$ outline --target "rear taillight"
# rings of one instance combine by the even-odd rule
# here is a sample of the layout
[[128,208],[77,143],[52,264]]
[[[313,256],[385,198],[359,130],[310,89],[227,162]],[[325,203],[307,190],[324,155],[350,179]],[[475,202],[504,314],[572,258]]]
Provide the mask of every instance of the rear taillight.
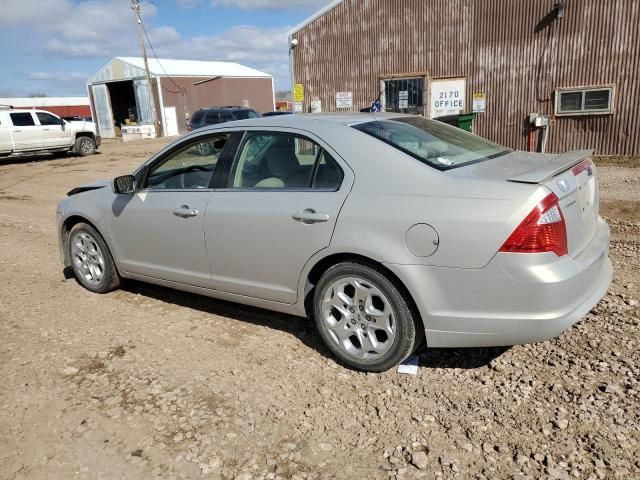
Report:
[[572,168],[572,172],[574,176],[578,176],[580,173],[593,167],[593,163],[591,159],[586,159],[576,165]]
[[553,252],[559,256],[568,255],[566,228],[565,221],[559,206],[557,196],[553,192],[546,197],[534,208],[514,231],[500,249],[501,252],[524,253],[534,253]]

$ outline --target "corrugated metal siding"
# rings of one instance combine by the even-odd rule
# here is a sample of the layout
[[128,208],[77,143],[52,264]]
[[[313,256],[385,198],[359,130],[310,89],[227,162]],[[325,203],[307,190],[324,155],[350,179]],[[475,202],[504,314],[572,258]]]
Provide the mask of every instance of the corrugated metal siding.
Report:
[[92,96],[94,101],[96,117],[94,120],[98,127],[99,132],[103,138],[111,138],[115,137],[115,134],[113,122],[113,116],[109,99],[109,94],[105,83],[91,86]]
[[151,94],[149,86],[149,82],[145,79],[140,79],[138,80],[133,80],[133,86],[135,94],[137,111],[137,117],[140,123],[153,123],[154,119],[153,112],[153,108]]
[[540,22],[552,11],[555,0],[346,0],[293,35],[299,42],[294,52],[295,80],[305,85],[305,110],[309,109],[311,99],[321,99],[323,111],[334,111],[336,91],[353,91],[354,111],[367,106],[378,96],[380,77],[421,72],[432,78],[458,76],[467,77],[466,104],[470,110],[473,93],[487,93],[487,111],[478,115],[475,125],[476,133],[513,148],[527,149],[528,113],[533,112],[552,115],[554,111],[554,90],[559,87],[615,84],[615,114],[555,118],[552,124],[548,147],[551,152],[577,148],[593,148],[600,154],[640,155],[640,120],[637,111],[640,104],[640,0],[568,0],[564,17],[546,25]]
[[144,70],[124,62],[116,58],[113,60],[92,77],[90,78],[88,83],[91,84],[105,82],[127,80],[139,78],[145,78],[146,74]]
[[176,107],[180,134],[186,131],[186,114],[191,115],[197,110],[203,107],[230,105],[243,106],[243,100],[247,100],[250,107],[261,113],[274,110],[272,82],[271,78],[223,78],[211,79],[211,77],[193,78],[174,77],[170,78],[160,78],[164,107],[172,106]]

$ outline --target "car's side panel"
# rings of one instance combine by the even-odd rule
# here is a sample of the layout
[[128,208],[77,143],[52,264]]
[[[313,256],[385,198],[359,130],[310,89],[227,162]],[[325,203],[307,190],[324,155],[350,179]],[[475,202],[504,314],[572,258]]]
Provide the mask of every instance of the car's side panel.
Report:
[[427,342],[434,347],[492,346],[532,342],[554,337],[577,321],[603,297],[612,279],[612,267],[608,255],[609,229],[605,222],[599,220],[597,233],[586,248],[575,258],[567,255],[558,259],[553,253],[528,254],[500,253],[483,269],[460,269],[433,267],[418,265],[402,265],[384,264],[407,286],[419,309],[426,329]]
[[[208,190],[184,191],[168,191],[146,190],[132,195],[118,195],[111,206],[110,213],[110,226],[116,256],[123,271],[207,288],[211,288],[211,274],[203,236],[204,215],[212,192]],[[180,214],[181,211],[195,213],[191,213]]]
[[[305,190],[253,189],[242,190],[230,189],[217,189],[208,207],[205,223],[205,233],[207,249],[212,267],[214,288],[221,291],[286,303],[296,303],[298,295],[298,282],[301,270],[310,257],[329,245],[339,213],[353,183],[353,173],[334,151],[320,139],[306,132],[284,129],[268,129],[274,131],[303,134],[327,149],[340,165],[344,174],[342,185],[338,191]],[[307,224],[295,219],[294,214],[308,210],[328,215],[328,221]]]

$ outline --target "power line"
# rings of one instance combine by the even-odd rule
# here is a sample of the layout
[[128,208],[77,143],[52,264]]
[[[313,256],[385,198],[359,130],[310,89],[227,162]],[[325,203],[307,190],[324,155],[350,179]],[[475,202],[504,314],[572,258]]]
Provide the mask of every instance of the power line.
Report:
[[142,29],[144,33],[145,37],[156,60],[161,69],[165,74],[166,76],[171,82],[179,91],[174,91],[167,88],[162,86],[162,88],[171,93],[178,94],[185,94],[183,87],[177,84],[166,71],[161,63],[149,38],[147,32],[145,28],[144,23],[141,23]]

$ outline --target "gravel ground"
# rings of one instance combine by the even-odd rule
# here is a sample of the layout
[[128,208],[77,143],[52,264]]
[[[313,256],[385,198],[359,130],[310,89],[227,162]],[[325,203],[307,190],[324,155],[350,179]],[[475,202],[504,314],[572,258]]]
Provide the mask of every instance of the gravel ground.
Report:
[[638,286],[640,282],[640,169],[602,166],[602,211],[612,227],[611,253],[616,279],[606,297],[580,322],[557,339],[532,345],[489,349],[421,350],[419,375],[363,374],[340,368],[329,355],[309,321],[137,283],[107,295],[93,295],[62,276],[55,235],[55,203],[68,189],[93,179],[126,173],[164,143],[159,140],[128,144],[106,143],[96,157],[0,161],[0,374],[5,382],[0,394],[0,479],[124,478],[303,479],[521,478],[640,478],[640,376]]

